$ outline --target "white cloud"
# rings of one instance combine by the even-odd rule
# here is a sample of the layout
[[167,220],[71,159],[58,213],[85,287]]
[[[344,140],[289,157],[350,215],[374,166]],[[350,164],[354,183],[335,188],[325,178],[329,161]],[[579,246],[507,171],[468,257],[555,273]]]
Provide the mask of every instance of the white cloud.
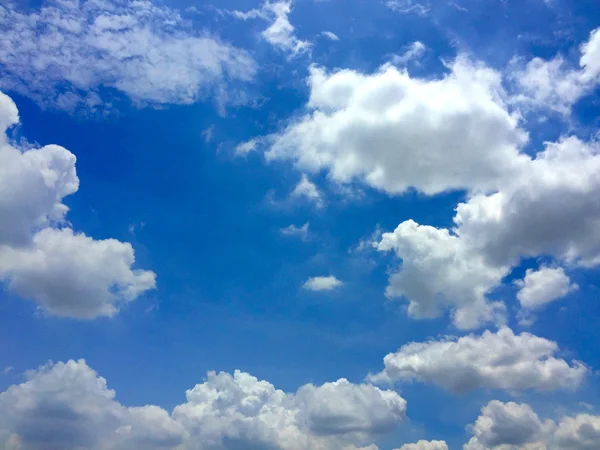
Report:
[[423,43],[419,41],[415,41],[409,45],[406,51],[401,55],[395,55],[391,58],[391,62],[395,65],[402,66],[407,64],[410,60],[418,59],[425,53],[426,47]]
[[43,450],[51,449],[72,450],[83,448],[91,450],[128,450],[134,448],[170,450],[228,450],[256,448],[286,450],[346,450],[379,433],[392,431],[405,417],[406,402],[393,391],[384,391],[370,385],[354,385],[343,379],[320,386],[305,385],[294,394],[287,394],[265,381],[260,381],[248,374],[238,371],[233,375],[210,372],[205,382],[187,391],[185,403],[176,406],[172,414],[157,406],[127,407],[115,401],[115,392],[107,388],[107,382],[81,360],[49,365],[29,373],[27,382],[11,386],[0,395],[0,445],[8,450]]
[[343,282],[339,280],[334,276],[320,276],[309,278],[303,285],[303,289],[314,291],[329,291],[337,288],[342,286]]
[[144,292],[155,287],[155,276],[154,272],[131,269],[134,263],[134,251],[130,244],[111,239],[98,241],[63,226],[68,209],[62,202],[63,198],[77,191],[79,183],[75,168],[76,157],[65,148],[55,145],[48,145],[41,148],[19,149],[15,144],[8,141],[5,128],[18,122],[18,111],[11,99],[0,91],[0,124],[5,127],[0,132],[0,215],[4,218],[0,224],[0,279],[17,295],[32,300],[46,312],[53,315],[81,318],[115,315],[121,304],[131,301]]
[[518,148],[527,141],[527,134],[518,128],[518,118],[507,111],[504,103],[500,75],[490,69],[472,64],[464,58],[459,58],[449,67],[450,73],[441,79],[429,80],[414,78],[388,64],[373,74],[364,74],[351,70],[342,70],[332,73],[313,66],[309,75],[310,98],[307,105],[309,113],[293,122],[280,133],[266,138],[272,144],[265,155],[267,159],[291,159],[301,169],[315,172],[326,169],[331,180],[340,183],[349,183],[356,180],[391,194],[401,194],[412,188],[427,194],[434,194],[454,189],[488,190],[497,188],[501,180],[521,167],[528,159],[518,153]]
[[337,35],[332,32],[328,31],[323,31],[321,34],[330,40],[335,41],[340,41],[340,39]]
[[412,444],[406,444],[396,450],[448,450],[448,446],[447,446],[446,442],[437,440],[431,441],[420,440],[416,443]]
[[591,32],[589,39],[581,47],[581,56],[579,62],[579,68],[574,68],[560,55],[548,61],[541,58],[535,58],[528,62],[524,68],[513,69],[511,76],[522,92],[513,99],[517,102],[545,107],[566,114],[570,112],[571,106],[575,103],[584,95],[590,92],[600,81],[600,31],[600,27]]
[[134,270],[131,267],[135,262],[133,249],[129,243],[123,243],[115,239],[95,240],[82,234],[76,234],[69,228],[60,229],[45,228],[34,235],[32,245],[24,248],[13,248],[6,246],[0,248],[0,276],[8,281],[8,287],[21,297],[34,300],[43,310],[53,315],[89,319],[101,316],[111,316],[118,312],[120,304],[132,301],[145,291],[155,288],[155,275],[152,271]]
[[393,233],[384,233],[376,248],[381,251],[393,250],[402,261],[402,266],[399,271],[391,274],[386,292],[387,297],[403,297],[409,301],[408,314],[415,318],[431,318],[440,316],[444,309],[450,309],[455,326],[464,329],[475,328],[487,322],[503,322],[504,305],[486,300],[486,295],[508,272],[507,267],[492,267],[487,264],[482,256],[470,250],[459,237],[450,233],[446,230],[420,225],[410,220],[400,224]]
[[285,236],[295,236],[299,237],[303,240],[307,240],[308,236],[310,223],[306,222],[305,224],[300,227],[298,227],[292,224],[287,227],[280,229],[281,234]]
[[387,0],[385,3],[387,7],[397,12],[405,14],[409,13],[413,13],[418,15],[423,16],[427,15],[430,10],[430,6],[416,2],[412,0]]
[[271,2],[268,0],[263,3],[259,9],[254,9],[246,12],[234,11],[230,12],[233,16],[243,20],[254,19],[262,19],[270,22],[269,26],[262,32],[262,37],[273,46],[287,52],[292,56],[298,55],[311,49],[311,43],[298,39],[295,35],[295,28],[290,22],[288,17],[292,10],[292,0],[282,0]]
[[515,335],[509,328],[503,327],[495,333],[486,330],[481,336],[470,335],[459,338],[446,338],[442,340],[407,344],[397,352],[388,354],[384,359],[385,369],[378,374],[370,376],[370,380],[378,382],[417,381],[432,383],[452,392],[461,393],[480,388],[489,389],[502,389],[512,392],[516,392],[531,389],[542,391],[577,388],[581,383],[588,372],[586,367],[576,361],[571,364],[554,356],[558,350],[558,345],[554,342],[526,333]]
[[600,416],[594,416],[586,414],[580,414],[573,417],[565,416],[557,423],[549,419],[543,420],[526,404],[518,404],[513,402],[505,403],[494,400],[484,407],[481,414],[473,425],[467,428],[472,432],[473,437],[462,449],[467,450],[596,450],[600,437]]
[[450,230],[421,226],[411,221],[403,223],[392,233],[385,233],[378,247],[382,250],[394,250],[403,261],[401,269],[390,276],[388,295],[404,297],[409,301],[409,313],[416,317],[433,317],[446,308],[452,310],[454,322],[459,328],[473,328],[493,319],[499,307],[486,300],[486,295],[524,258],[545,255],[554,257],[564,265],[589,267],[600,263],[600,204],[596,194],[600,188],[600,146],[597,142],[585,143],[573,137],[545,144],[545,149],[502,182],[499,190],[488,195],[482,194],[473,195],[456,207],[455,227]]
[[293,190],[290,195],[291,198],[304,198],[314,203],[319,208],[323,207],[324,203],[321,193],[315,184],[309,180],[307,176],[303,174],[300,180]]
[[45,105],[70,110],[82,108],[92,110],[103,108],[107,99],[100,96],[99,89],[103,87],[113,88],[125,94],[138,104],[192,103],[208,96],[214,96],[219,104],[244,101],[244,94],[230,82],[251,80],[256,72],[256,64],[247,52],[236,48],[204,33],[197,32],[174,10],[145,1],[118,0],[107,2],[96,0],[81,2],[74,0],[47,0],[40,9],[26,12],[17,8],[16,3],[9,3],[0,9],[0,21],[3,31],[3,38],[0,43],[0,88],[16,91]]
[[578,288],[577,284],[572,284],[570,279],[565,273],[563,268],[556,268],[542,267],[536,271],[531,269],[527,269],[525,279],[516,281],[520,289],[516,296],[523,307],[529,309],[536,309],[565,296],[570,292]]

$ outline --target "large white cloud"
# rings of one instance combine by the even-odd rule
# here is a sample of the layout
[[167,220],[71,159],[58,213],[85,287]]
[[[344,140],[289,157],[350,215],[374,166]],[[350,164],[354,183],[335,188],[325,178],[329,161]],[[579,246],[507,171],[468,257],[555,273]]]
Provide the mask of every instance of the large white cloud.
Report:
[[265,381],[260,381],[246,373],[236,371],[234,375],[210,372],[205,382],[186,392],[186,402],[177,406],[171,414],[157,406],[126,407],[115,401],[115,392],[107,388],[106,382],[81,360],[49,365],[29,374],[28,381],[10,387],[0,395],[0,445],[9,450],[74,450],[80,448],[95,450],[143,448],[147,449],[210,450],[261,449],[286,450],[317,450],[348,449],[377,433],[390,431],[404,418],[406,402],[394,392],[380,390],[370,385],[355,385],[343,380],[318,386],[308,385],[301,387],[296,394],[287,394]]
[[410,343],[400,348],[398,352],[388,354],[384,359],[385,369],[378,374],[369,376],[372,381],[381,382],[410,381],[414,380],[432,383],[452,392],[461,393],[480,388],[495,389],[502,389],[513,392],[531,389],[542,391],[578,388],[589,370],[579,362],[570,363],[555,356],[559,346],[554,342],[526,333],[515,335],[509,328],[503,327],[497,333],[486,331],[480,336],[470,335],[459,338],[448,338],[438,341],[431,341],[420,343]]
[[446,307],[454,311],[454,323],[461,328],[472,328],[491,320],[492,316],[485,312],[495,306],[485,297],[523,258],[548,255],[567,265],[588,267],[600,264],[600,200],[597,195],[600,185],[600,145],[596,142],[584,142],[573,136],[545,144],[545,149],[505,180],[495,193],[474,195],[456,207],[455,227],[450,230],[419,226],[412,221],[404,222],[392,233],[385,233],[377,247],[381,250],[394,250],[403,261],[401,269],[390,277],[388,295],[404,297],[410,302],[409,311],[416,317],[434,316]]
[[596,450],[600,441],[600,417],[587,414],[579,414],[573,417],[566,416],[560,419],[557,423],[549,419],[543,420],[526,404],[518,404],[513,402],[505,403],[494,400],[484,407],[481,414],[473,425],[468,428],[474,436],[462,449],[467,450]]
[[302,169],[312,171],[326,170],[333,181],[344,183],[359,180],[375,188],[393,194],[401,194],[412,187],[429,195],[452,189],[487,190],[498,188],[499,181],[522,166],[528,160],[517,151],[527,140],[527,134],[518,127],[518,117],[507,111],[500,75],[492,70],[459,57],[449,68],[449,73],[441,79],[418,79],[388,64],[372,75],[350,70],[342,70],[331,73],[317,67],[311,67],[309,80],[310,96],[307,106],[309,112],[292,123],[280,133],[269,137],[270,146],[266,154],[267,159],[291,159]]
[[513,100],[518,103],[523,103],[535,106],[548,108],[561,113],[569,113],[572,105],[578,101],[581,97],[589,93],[600,81],[600,28],[592,31],[588,40],[580,47],[581,55],[579,61],[579,68],[574,68],[560,55],[548,61],[541,58],[535,58],[530,61],[522,68],[514,71],[511,76],[516,82],[520,90]]
[[145,1],[116,0],[108,2],[100,0],[48,0],[37,10],[21,10],[12,1],[0,8],[0,27],[4,36],[0,43],[0,89],[14,90],[41,103],[68,110],[79,108],[96,109],[104,106],[98,90],[102,87],[114,88],[124,93],[138,104],[190,103],[213,94],[221,104],[231,101],[240,101],[231,85],[225,89],[228,80],[249,80],[256,72],[255,64],[249,54],[204,33],[197,32],[174,10]]
[[69,228],[55,228],[63,224],[68,208],[62,202],[63,198],[77,191],[79,183],[75,168],[76,157],[65,148],[55,145],[48,145],[41,148],[21,149],[7,139],[6,128],[18,122],[18,110],[10,98],[0,92],[0,138],[0,261],[0,281],[4,281],[10,290],[22,297],[35,301],[45,312],[55,315],[80,318],[90,318],[115,315],[122,303],[134,300],[142,293],[155,287],[155,276],[154,272],[131,269],[135,261],[132,245],[112,239],[95,240],[81,233],[75,233]]

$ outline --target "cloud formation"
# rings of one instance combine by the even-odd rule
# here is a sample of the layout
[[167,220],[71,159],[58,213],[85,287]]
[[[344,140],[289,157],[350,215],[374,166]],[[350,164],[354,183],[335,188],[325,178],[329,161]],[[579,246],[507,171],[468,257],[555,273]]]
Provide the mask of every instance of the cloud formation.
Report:
[[207,97],[213,97],[220,106],[244,101],[244,93],[235,87],[235,82],[252,80],[257,66],[249,54],[205,33],[196,31],[174,10],[145,1],[118,0],[109,2],[98,0],[46,0],[39,10],[20,10],[15,2],[0,7],[0,25],[3,35],[0,45],[0,88],[15,91],[44,105],[69,111],[83,109],[92,111],[104,108],[111,98],[105,95],[105,88],[112,88],[126,95],[137,105],[188,104]]
[[570,363],[554,356],[558,350],[558,343],[526,333],[516,335],[508,328],[504,327],[496,332],[486,331],[480,336],[470,335],[459,338],[446,338],[442,340],[419,343],[410,343],[400,348],[398,352],[388,354],[384,359],[385,369],[378,374],[369,376],[370,381],[379,382],[418,381],[432,383],[454,393],[462,393],[478,389],[501,389],[513,392],[528,390],[546,391],[562,389],[573,389],[579,386],[588,372],[587,368],[577,361]]
[[265,381],[261,381],[239,370],[233,374],[209,372],[206,381],[186,391],[186,402],[175,407],[172,414],[157,406],[127,407],[116,401],[114,391],[108,389],[106,381],[84,362],[83,360],[48,365],[28,373],[28,381],[11,386],[0,395],[0,442],[5,449],[47,450],[51,449],[72,450],[83,448],[91,450],[125,450],[135,448],[170,450],[230,450],[254,448],[280,450],[345,450],[379,433],[392,431],[405,417],[406,402],[394,392],[381,390],[371,385],[355,385],[343,379],[320,386],[305,385],[294,394],[287,394]]
[[330,291],[342,286],[343,282],[339,280],[334,276],[318,276],[309,278],[303,285],[303,289],[314,291]]
[[563,268],[556,268],[543,267],[535,271],[531,269],[527,269],[525,278],[516,282],[520,289],[517,294],[517,298],[520,302],[522,307],[529,309],[538,309],[549,303],[561,298],[574,290],[578,289],[577,284],[572,284],[570,278],[565,273]]
[[0,193],[0,215],[4,218],[0,223],[0,280],[5,281],[9,290],[22,297],[34,301],[44,312],[53,315],[86,319],[114,315],[122,304],[132,301],[141,294],[156,287],[154,272],[132,269],[135,261],[132,245],[114,239],[96,240],[66,227],[65,219],[68,209],[61,201],[78,190],[79,182],[75,168],[76,158],[71,152],[57,145],[22,149],[8,139],[6,132],[9,127],[18,123],[18,111],[12,99],[0,91],[0,161]]

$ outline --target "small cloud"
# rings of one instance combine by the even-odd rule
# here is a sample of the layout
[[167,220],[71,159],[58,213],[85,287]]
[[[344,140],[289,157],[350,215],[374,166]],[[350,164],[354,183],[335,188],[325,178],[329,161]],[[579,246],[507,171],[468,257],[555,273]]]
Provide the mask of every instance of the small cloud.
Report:
[[202,136],[204,140],[207,144],[211,142],[213,142],[212,141],[214,137],[214,125],[211,125],[211,126],[202,131]]
[[308,236],[310,223],[306,222],[305,224],[300,227],[298,227],[292,224],[287,227],[280,229],[280,233],[285,236],[300,237],[304,241],[308,240]]
[[392,64],[397,65],[404,65],[410,61],[421,57],[425,53],[426,47],[423,43],[419,41],[415,41],[409,45],[406,51],[401,55],[393,55],[391,59]]
[[14,367],[12,366],[7,366],[7,367],[3,369],[3,374],[6,375],[13,371],[14,369]]
[[131,235],[135,235],[137,230],[140,230],[144,228],[145,226],[145,222],[141,222],[138,224],[131,224],[128,226],[128,230]]
[[389,0],[384,4],[389,8],[396,12],[407,14],[412,13],[422,17],[428,14],[430,10],[430,7],[413,1],[414,0]]
[[374,231],[369,237],[361,239],[358,244],[354,247],[350,248],[349,253],[357,253],[369,250],[375,249],[377,244],[381,241],[381,237],[383,232],[379,224],[377,224]]
[[460,11],[464,12],[468,12],[468,9],[460,5],[455,2],[451,1],[450,3],[449,1],[449,5],[455,8]]
[[333,41],[340,41],[340,39],[337,35],[332,32],[328,31],[324,31],[320,34],[327,38]]
[[330,276],[324,277],[320,276],[318,277],[312,277],[307,280],[302,286],[305,290],[318,291],[329,291],[341,287],[344,283],[336,278],[335,276]]
[[259,140],[255,138],[248,141],[241,143],[236,146],[235,152],[239,155],[246,154],[256,149],[259,142]]
[[315,203],[315,204],[319,209],[324,206],[322,195],[315,184],[311,182],[305,174],[303,174],[301,179],[294,189],[291,194],[290,193],[291,198],[301,198],[303,197]]

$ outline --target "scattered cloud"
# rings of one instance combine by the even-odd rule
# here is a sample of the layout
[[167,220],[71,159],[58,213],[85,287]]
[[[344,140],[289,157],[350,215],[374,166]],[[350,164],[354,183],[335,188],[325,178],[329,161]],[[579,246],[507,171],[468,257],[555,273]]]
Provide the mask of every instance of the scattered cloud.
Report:
[[293,190],[290,195],[291,198],[304,198],[312,202],[319,208],[324,207],[324,202],[322,194],[315,184],[309,180],[307,176],[303,174],[300,180]]
[[581,55],[579,61],[579,68],[574,68],[560,55],[550,60],[545,60],[541,58],[534,58],[523,67],[519,67],[520,61],[517,60],[510,76],[516,83],[521,92],[513,98],[514,103],[547,108],[565,114],[569,113],[573,104],[600,83],[600,27],[591,32],[589,40],[580,47]]
[[284,228],[280,229],[281,234],[285,236],[299,237],[301,239],[305,241],[308,239],[310,222],[306,222],[305,224],[300,227],[298,227],[292,224]]
[[272,2],[268,0],[263,3],[259,9],[254,9],[246,12],[236,11],[228,12],[235,17],[242,20],[257,19],[262,19],[269,22],[269,26],[262,32],[262,37],[273,46],[279,49],[289,53],[292,57],[309,51],[312,45],[310,42],[298,39],[295,35],[295,28],[290,22],[288,17],[292,10],[292,0],[281,0]]
[[340,39],[337,35],[332,32],[328,31],[323,31],[321,34],[330,40],[335,41],[340,41]]
[[416,342],[405,345],[397,352],[388,354],[384,359],[385,370],[368,378],[374,382],[418,381],[432,383],[454,393],[463,393],[477,389],[501,389],[513,392],[528,390],[546,391],[562,389],[574,389],[581,385],[589,369],[576,361],[571,364],[554,356],[558,350],[558,343],[526,333],[515,334],[508,328],[504,327],[494,333],[489,330],[480,335],[470,335],[459,338],[446,338],[440,341]]
[[516,282],[520,289],[517,295],[522,307],[529,309],[537,309],[547,304],[563,297],[574,290],[578,289],[577,284],[572,284],[570,279],[565,273],[563,268],[556,268],[542,267],[536,271],[531,269],[527,269],[525,278]]
[[311,450],[315,449],[344,450],[351,444],[361,445],[367,439],[382,433],[390,432],[405,419],[406,403],[397,393],[366,384],[353,384],[344,379],[318,386],[304,385],[295,393],[287,394],[270,384],[238,370],[233,374],[209,372],[206,381],[186,391],[186,402],[175,407],[171,414],[158,406],[126,407],[115,400],[115,392],[107,388],[107,382],[86,364],[84,360],[47,365],[29,373],[27,382],[11,386],[0,395],[0,444],[4,448],[25,448],[29,450],[86,448],[91,450],[136,448],[168,450],[184,449],[197,450],[252,448],[291,450]]
[[222,109],[226,104],[246,102],[245,95],[241,89],[236,89],[235,83],[250,81],[257,71],[256,64],[249,54],[203,32],[196,31],[180,16],[178,11],[144,1],[117,0],[109,2],[94,0],[79,2],[75,0],[46,0],[38,10],[20,10],[17,3],[7,3],[0,14],[3,37],[0,43],[0,88],[15,91],[45,106],[71,111],[82,109],[90,111],[101,110],[112,100],[101,93],[101,88],[111,88],[126,95],[137,105],[187,104],[212,96]]
[[416,443],[412,444],[406,444],[396,450],[448,450],[448,446],[447,446],[446,442],[437,440],[435,441],[429,441],[421,440]]
[[402,66],[406,65],[410,61],[421,58],[426,51],[426,47],[423,43],[419,41],[415,41],[409,45],[405,52],[401,55],[393,55],[391,59],[391,63],[395,65]]
[[406,14],[410,13],[415,14],[419,16],[426,16],[430,10],[430,6],[419,3],[412,0],[387,0],[385,3],[386,6],[394,11],[399,13]]
[[303,285],[303,289],[314,291],[330,291],[342,286],[344,283],[336,278],[335,276],[318,276],[309,278]]
[[32,300],[46,313],[60,316],[89,319],[101,316],[113,316],[121,304],[132,301],[144,292],[155,288],[155,274],[149,271],[131,269],[135,261],[132,245],[114,239],[96,240],[66,227],[65,216],[69,210],[62,202],[63,198],[76,192],[80,186],[75,167],[76,157],[63,147],[52,145],[36,148],[20,149],[8,141],[5,130],[19,121],[16,105],[8,96],[0,92],[0,162],[0,192],[11,192],[0,197],[0,213],[5,219],[0,224],[0,280],[5,281],[9,289],[21,297]]

